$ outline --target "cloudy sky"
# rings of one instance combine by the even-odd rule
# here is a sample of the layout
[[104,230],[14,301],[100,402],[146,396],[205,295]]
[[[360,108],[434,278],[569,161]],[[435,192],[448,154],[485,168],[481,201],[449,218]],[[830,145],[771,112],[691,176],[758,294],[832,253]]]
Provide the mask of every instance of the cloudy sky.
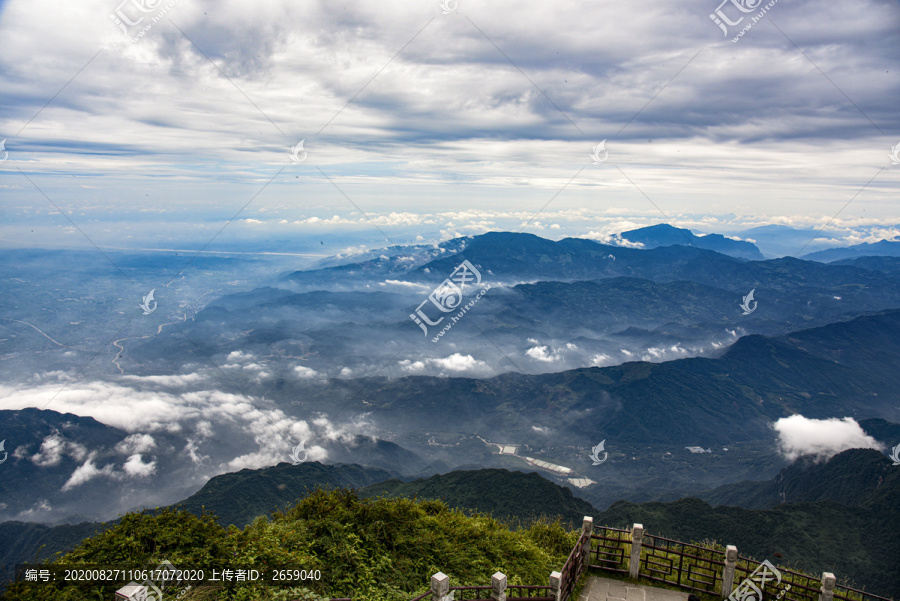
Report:
[[[205,242],[236,216],[212,246],[343,232],[368,245],[387,240],[398,243],[519,228],[547,237],[592,236],[664,220],[703,231],[730,231],[770,222],[810,227],[886,226],[881,237],[896,235],[899,168],[889,156],[900,140],[900,3],[895,0],[840,0],[832,2],[729,0],[614,2],[459,1],[327,2],[204,0],[0,0],[0,137],[6,149],[0,152],[0,242],[19,245],[95,244],[131,248],[158,242]],[[711,17],[736,24],[723,32]]]

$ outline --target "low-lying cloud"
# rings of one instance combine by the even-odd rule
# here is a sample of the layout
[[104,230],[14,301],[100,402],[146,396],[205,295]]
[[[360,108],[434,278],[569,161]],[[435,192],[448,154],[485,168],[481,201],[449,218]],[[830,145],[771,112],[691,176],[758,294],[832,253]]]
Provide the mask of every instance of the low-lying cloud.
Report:
[[866,433],[853,418],[831,418],[822,420],[808,418],[798,414],[775,421],[774,428],[778,434],[779,450],[786,459],[792,461],[804,456],[812,456],[818,461],[824,461],[843,451],[854,448],[867,448],[883,450],[882,445]]

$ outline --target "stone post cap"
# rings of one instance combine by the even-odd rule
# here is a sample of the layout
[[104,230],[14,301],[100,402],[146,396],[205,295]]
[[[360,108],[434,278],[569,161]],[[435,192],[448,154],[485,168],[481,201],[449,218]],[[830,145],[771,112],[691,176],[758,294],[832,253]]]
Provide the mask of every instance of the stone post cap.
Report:
[[641,524],[636,523],[633,525],[632,532],[632,536],[635,538],[641,538],[643,535],[643,525]]
[[560,572],[556,571],[552,571],[550,577],[550,586],[554,588],[559,588],[561,581],[562,576]]
[[443,595],[449,592],[449,577],[441,572],[439,572],[431,577],[431,589],[432,593],[437,593]]
[[588,529],[592,530],[593,528],[593,518],[589,516],[584,516],[583,519],[583,529]]
[[738,551],[735,545],[726,545],[726,560],[730,562],[737,562]]
[[504,591],[507,585],[507,576],[502,573],[498,571],[492,575],[491,579],[491,583],[493,591],[499,593]]
[[822,573],[822,579],[823,589],[830,590],[834,588],[836,584],[836,579],[833,573],[827,572]]

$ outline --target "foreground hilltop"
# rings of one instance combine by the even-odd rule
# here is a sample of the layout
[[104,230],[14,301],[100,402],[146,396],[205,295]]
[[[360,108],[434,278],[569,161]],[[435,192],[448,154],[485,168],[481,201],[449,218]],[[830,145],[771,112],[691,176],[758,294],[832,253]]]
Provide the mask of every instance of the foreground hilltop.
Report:
[[[537,522],[528,529],[514,532],[487,515],[468,516],[437,501],[415,501],[404,499],[363,500],[350,490],[317,490],[292,507],[255,521],[244,529],[222,528],[211,514],[195,515],[186,511],[165,510],[154,514],[127,514],[117,526],[86,540],[59,560],[59,564],[156,565],[166,559],[181,568],[207,568],[223,565],[261,569],[290,565],[307,570],[319,570],[322,579],[290,588],[271,587],[262,583],[241,583],[218,590],[212,585],[197,586],[181,600],[274,601],[299,598],[314,599],[316,595],[365,599],[407,599],[427,588],[430,576],[439,570],[451,575],[455,584],[479,584],[488,581],[497,570],[510,575],[510,584],[545,582],[550,572],[562,565],[578,537],[557,523]],[[14,583],[3,597],[5,601],[82,601],[89,598],[111,599],[117,587],[89,584],[64,586]]]

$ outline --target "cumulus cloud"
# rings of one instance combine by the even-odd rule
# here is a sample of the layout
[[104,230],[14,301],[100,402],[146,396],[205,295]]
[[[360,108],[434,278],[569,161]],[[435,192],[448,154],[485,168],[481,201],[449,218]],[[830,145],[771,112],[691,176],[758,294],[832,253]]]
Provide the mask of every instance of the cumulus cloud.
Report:
[[602,367],[610,365],[614,363],[614,360],[608,355],[604,353],[597,353],[599,354],[592,355],[589,360],[592,367]]
[[417,361],[409,360],[402,360],[397,363],[404,372],[412,374],[437,373],[441,375],[453,374],[458,375],[465,373],[471,375],[490,372],[490,368],[486,362],[476,359],[472,356],[455,353],[449,356],[441,358],[429,358]]
[[577,350],[577,346],[572,343],[567,343],[564,347],[552,348],[548,346],[538,346],[528,349],[525,353],[528,357],[541,362],[556,362],[562,360],[566,351],[572,351]]
[[96,452],[91,452],[84,464],[83,464],[76,469],[62,488],[64,492],[98,477],[102,476],[115,478],[115,469],[112,463],[105,465],[102,469],[98,468],[94,462],[97,454]]
[[151,461],[148,463],[143,463],[142,459],[142,455],[139,453],[129,457],[123,466],[123,470],[127,475],[135,477],[146,477],[156,473],[156,461]]
[[[92,417],[100,422],[131,433],[111,449],[121,455],[129,455],[127,472],[116,472],[114,463],[107,464],[100,455],[55,433],[46,437],[37,453],[31,453],[30,460],[40,467],[55,467],[66,457],[85,462],[69,480],[67,490],[99,476],[123,478],[131,473],[137,475],[148,472],[154,464],[146,462],[146,454],[157,450],[158,444],[154,433],[183,435],[187,432],[185,452],[196,466],[209,460],[210,450],[204,450],[204,441],[227,433],[230,439],[238,435],[252,438],[253,449],[211,469],[219,473],[247,467],[256,469],[284,461],[291,445],[302,439],[311,441],[317,436],[364,430],[356,418],[348,418],[346,423],[329,425],[326,433],[315,433],[305,421],[288,416],[265,401],[215,390],[149,391],[142,387],[132,388],[116,383],[95,381],[70,385],[60,393],[58,386],[50,384],[29,388],[0,385],[0,409],[16,409],[45,406],[47,397],[56,394],[51,408],[59,412]],[[311,460],[327,459],[326,450],[308,444]],[[28,457],[19,447],[15,450],[23,457]]]
[[152,436],[148,434],[132,434],[116,445],[115,450],[121,454],[126,454],[145,453],[156,448],[156,442]]
[[298,377],[302,379],[311,379],[320,377],[320,373],[312,369],[302,365],[298,365],[293,367],[294,374]]
[[778,440],[780,451],[785,458],[792,461],[803,456],[811,456],[820,461],[829,459],[842,451],[853,448],[861,448],[882,449],[881,445],[873,438],[867,434],[853,418],[847,417],[842,419],[834,418],[821,420],[807,418],[798,414],[779,419],[774,423],[774,428],[778,434]]
[[86,456],[87,452],[86,448],[81,444],[71,441],[65,440],[59,433],[55,433],[48,436],[44,439],[38,452],[31,456],[31,460],[34,464],[40,467],[52,467],[58,465],[64,456],[68,456],[76,461],[80,461]]
[[648,347],[645,353],[641,358],[642,361],[653,362],[661,362],[689,356],[700,352],[700,349],[689,349],[684,347],[679,344],[675,344],[668,347]]
[[592,230],[587,233],[580,236],[579,237],[593,240],[602,244],[630,248],[640,249],[644,248],[644,244],[639,242],[635,242],[622,238],[619,231],[596,232]]

